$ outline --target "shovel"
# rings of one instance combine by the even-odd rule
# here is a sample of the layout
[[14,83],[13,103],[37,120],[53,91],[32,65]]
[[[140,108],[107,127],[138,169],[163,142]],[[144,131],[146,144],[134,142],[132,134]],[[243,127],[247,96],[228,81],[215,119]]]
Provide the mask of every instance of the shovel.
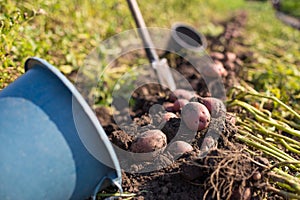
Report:
[[142,39],[145,51],[151,65],[155,72],[157,77],[160,84],[166,86],[172,91],[176,90],[176,85],[166,59],[165,58],[161,59],[158,56],[148,31],[142,15],[139,8],[137,3],[136,0],[127,0],[130,10],[133,16],[141,38]]

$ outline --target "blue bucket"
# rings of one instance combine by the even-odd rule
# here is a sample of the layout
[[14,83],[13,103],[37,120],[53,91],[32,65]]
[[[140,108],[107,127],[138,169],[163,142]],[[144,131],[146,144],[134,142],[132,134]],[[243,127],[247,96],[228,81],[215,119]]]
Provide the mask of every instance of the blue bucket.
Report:
[[25,66],[26,73],[0,92],[0,200],[17,199],[29,200],[38,199],[64,200],[69,199],[84,199],[95,196],[98,190],[113,183],[120,188],[121,182],[121,171],[117,157],[104,131],[93,112],[83,98],[71,83],[54,67],[42,59],[36,58],[31,58],[26,61]]

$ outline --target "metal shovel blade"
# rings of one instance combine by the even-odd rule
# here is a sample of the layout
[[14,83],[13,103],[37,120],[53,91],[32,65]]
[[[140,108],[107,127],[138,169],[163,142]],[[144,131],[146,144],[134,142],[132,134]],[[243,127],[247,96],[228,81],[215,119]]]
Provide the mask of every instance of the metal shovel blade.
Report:
[[152,62],[151,64],[154,69],[155,70],[160,84],[161,84],[168,87],[171,91],[174,91],[176,89],[176,85],[171,72],[170,67],[169,67],[166,59],[164,57],[163,59],[156,61]]

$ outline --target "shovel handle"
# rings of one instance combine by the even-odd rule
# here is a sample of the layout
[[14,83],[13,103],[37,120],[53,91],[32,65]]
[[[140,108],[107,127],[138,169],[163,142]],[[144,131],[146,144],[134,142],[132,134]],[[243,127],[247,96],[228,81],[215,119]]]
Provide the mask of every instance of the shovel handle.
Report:
[[154,48],[154,46],[149,33],[148,31],[142,15],[136,0],[127,0],[131,13],[132,14],[139,32],[140,36],[142,39],[145,51],[150,62],[151,63],[156,62],[154,61],[159,61],[159,58]]

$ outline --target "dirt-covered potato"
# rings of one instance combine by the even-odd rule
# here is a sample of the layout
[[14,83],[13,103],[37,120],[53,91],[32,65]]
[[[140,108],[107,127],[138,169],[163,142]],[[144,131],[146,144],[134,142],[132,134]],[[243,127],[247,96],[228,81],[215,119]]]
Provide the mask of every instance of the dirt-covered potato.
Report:
[[178,99],[183,99],[190,100],[195,94],[195,92],[183,89],[178,89],[174,90],[169,96],[169,100],[172,102],[174,102]]
[[182,115],[182,119],[188,128],[195,131],[200,130],[207,128],[210,122],[211,117],[209,112],[205,105],[202,104],[197,102],[190,102],[183,107],[181,113]]
[[161,149],[165,147],[167,143],[167,139],[165,134],[162,131],[158,130],[148,130],[139,135],[133,142],[130,149],[131,149],[132,152],[139,153],[147,153],[155,151]]
[[172,156],[176,157],[174,156],[179,156],[185,153],[189,152],[193,150],[193,147],[191,145],[186,142],[182,141],[174,141],[176,142],[172,142],[167,148],[167,150]]

